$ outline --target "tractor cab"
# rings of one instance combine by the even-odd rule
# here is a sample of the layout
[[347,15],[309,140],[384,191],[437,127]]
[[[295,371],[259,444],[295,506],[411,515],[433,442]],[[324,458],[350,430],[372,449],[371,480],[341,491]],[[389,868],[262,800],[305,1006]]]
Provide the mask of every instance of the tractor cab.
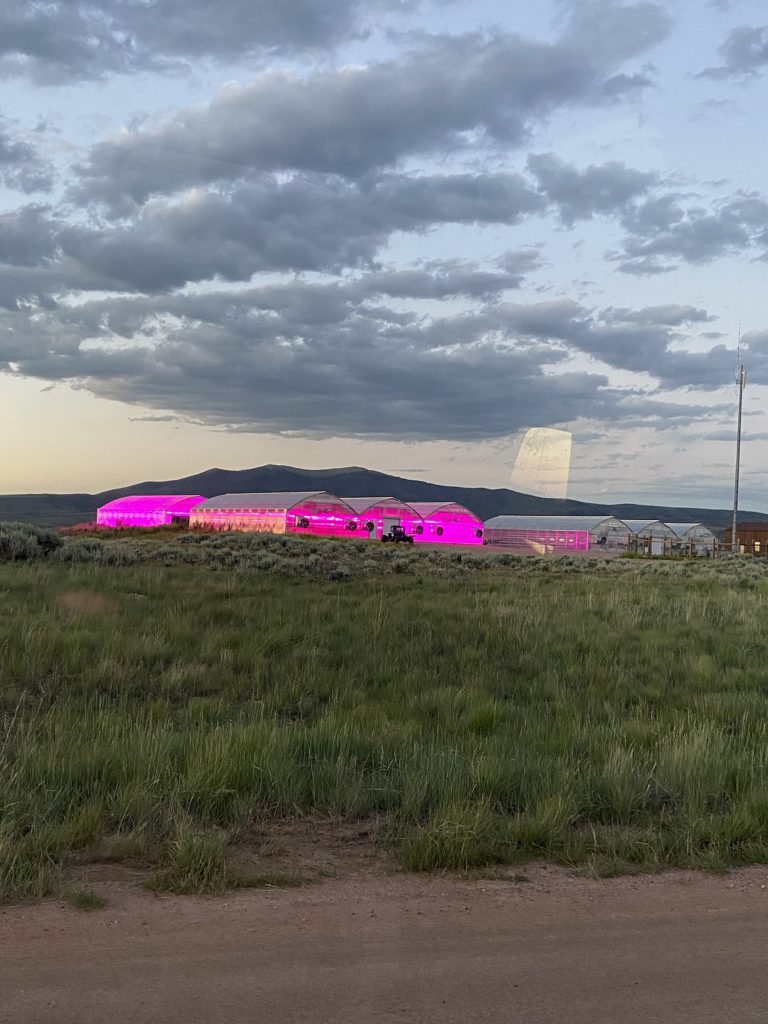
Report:
[[405,528],[399,524],[394,524],[389,527],[388,532],[382,534],[382,542],[407,543],[413,544],[414,540],[412,536],[406,533]]

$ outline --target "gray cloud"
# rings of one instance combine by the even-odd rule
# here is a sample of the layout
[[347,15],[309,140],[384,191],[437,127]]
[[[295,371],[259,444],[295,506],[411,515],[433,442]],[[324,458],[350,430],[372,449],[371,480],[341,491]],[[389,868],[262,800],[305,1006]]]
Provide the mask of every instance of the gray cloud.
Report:
[[[519,175],[388,176],[367,190],[333,179],[296,177],[282,183],[270,178],[235,188],[227,194],[203,190],[180,201],[153,200],[131,223],[98,225],[65,221],[51,206],[31,204],[0,214],[0,304],[15,309],[18,299],[48,301],[56,293],[79,290],[144,291],[156,293],[216,276],[233,281],[248,281],[254,273],[280,271],[319,271],[337,273],[349,267],[373,267],[377,253],[395,231],[418,232],[437,224],[516,223],[541,208],[541,199]],[[537,264],[537,254],[529,249],[506,253],[497,269],[467,273],[466,264],[444,262],[440,274],[431,276],[428,296],[492,293],[498,286],[513,287]],[[390,275],[406,297],[412,276],[409,271],[398,277]]]
[[[263,329],[287,336],[308,336],[318,329],[341,324],[360,309],[362,316],[374,319],[380,315],[389,323],[403,326],[421,321],[419,314],[372,306],[373,299],[443,299],[458,296],[485,300],[520,286],[524,271],[537,267],[537,255],[532,249],[508,253],[500,259],[498,270],[484,270],[475,264],[458,261],[435,261],[410,268],[384,269],[330,283],[317,283],[298,280],[231,291],[135,296],[113,296],[58,309],[59,322],[76,325],[84,336],[118,336],[130,339],[142,334],[151,335],[157,324],[169,318],[224,327],[230,332],[246,338]],[[471,318],[467,322],[476,331],[480,322]]]
[[62,293],[112,290],[119,284],[114,278],[108,276],[97,266],[87,267],[75,256],[65,251],[62,241],[72,229],[49,204],[28,204],[12,210],[0,212],[0,307],[12,310],[56,307],[55,296]]
[[[100,201],[123,213],[152,195],[269,171],[296,170],[360,179],[372,173],[396,167],[409,157],[458,151],[482,141],[510,148],[522,144],[532,122],[570,104],[605,102],[618,87],[613,77],[624,62],[663,38],[669,25],[661,9],[652,3],[623,6],[605,1],[579,5],[579,13],[558,42],[545,43],[505,33],[431,37],[421,48],[381,63],[323,71],[303,78],[279,72],[264,72],[247,86],[227,86],[211,103],[182,110],[155,126],[129,131],[95,146],[80,169],[80,184],[74,193],[81,202]],[[621,88],[632,90],[641,84],[627,79]]]
[[40,155],[37,148],[19,136],[8,121],[0,116],[0,184],[7,188],[28,193],[39,191],[49,191],[53,185],[54,173],[51,164]]
[[[736,439],[736,429],[726,430],[713,431],[695,436],[697,440],[724,441],[731,443],[735,443]],[[768,432],[742,432],[742,442],[759,441],[764,441],[768,440]]]
[[706,311],[694,307],[671,304],[634,310],[610,308],[594,314],[573,301],[556,301],[532,306],[509,303],[498,306],[498,315],[503,321],[507,331],[517,336],[560,342],[568,347],[593,357],[614,368],[646,375],[664,388],[718,389],[729,382],[734,361],[734,351],[721,345],[704,352],[692,352],[677,348],[676,343],[686,338],[674,328],[712,321]]
[[670,269],[670,259],[698,265],[753,249],[768,251],[768,201],[756,193],[738,193],[728,199],[713,203],[710,207],[700,206],[684,207],[677,197],[672,195],[651,198],[630,208],[621,220],[627,232],[622,253],[611,257],[619,260],[622,271],[638,274],[655,274]]
[[651,172],[644,172],[631,168],[620,162],[610,162],[599,166],[591,165],[582,171],[560,160],[554,153],[528,155],[528,167],[538,182],[540,190],[558,209],[563,221],[571,226],[576,219],[588,219],[596,214],[615,213],[627,208],[633,201],[648,193],[649,189],[658,183],[658,176]]
[[768,26],[740,26],[730,32],[719,51],[723,61],[721,65],[705,68],[697,77],[717,79],[736,77],[751,77],[763,72],[768,65]]
[[[678,327],[698,323],[712,323],[715,319],[706,310],[688,305],[669,303],[662,305],[645,307],[638,310],[632,310],[625,308],[607,310],[604,315],[607,320],[616,322],[658,325],[666,327]],[[723,335],[717,334],[718,339]]]
[[[679,336],[669,324],[702,320],[707,314],[689,307],[594,313],[571,301],[483,304],[468,312],[439,317],[393,310],[377,299],[401,295],[402,277],[377,272],[330,286],[301,282],[232,291],[153,297],[120,297],[64,306],[25,317],[7,313],[1,357],[25,374],[47,380],[73,380],[97,394],[241,430],[289,431],[300,435],[469,440],[505,436],[524,426],[566,423],[579,417],[659,427],[695,422],[711,409],[649,396],[643,388],[615,388],[603,373],[567,370],[563,364],[576,352],[590,353],[612,366],[647,372],[660,383],[721,386],[720,364],[734,356],[721,347],[704,358],[671,350]],[[407,293],[429,295],[446,270],[416,268]]]
[[61,225],[48,205],[30,204],[11,211],[0,212],[0,263],[30,267],[49,261],[55,254],[56,248],[55,236]]
[[199,59],[227,60],[260,57],[275,51],[289,53],[330,47],[365,32],[382,13],[407,10],[417,4],[411,0],[218,0],[214,10],[207,0],[57,0],[36,5],[25,0],[4,0],[0,12],[0,77],[20,76],[45,85],[146,70],[175,71]]
[[133,417],[129,417],[129,422],[178,422],[180,417],[168,414],[165,415],[150,415]]
[[296,176],[283,183],[269,177],[257,183],[242,183],[226,193],[199,190],[179,201],[154,200],[144,206],[136,220],[126,225],[105,225],[99,230],[72,227],[59,234],[63,251],[126,288],[157,291],[217,275],[230,280],[248,280],[254,273],[268,271],[340,271],[345,267],[370,266],[379,250],[395,231],[418,232],[440,223],[515,223],[542,208],[542,200],[520,175],[471,175],[389,176],[366,188],[321,176]]

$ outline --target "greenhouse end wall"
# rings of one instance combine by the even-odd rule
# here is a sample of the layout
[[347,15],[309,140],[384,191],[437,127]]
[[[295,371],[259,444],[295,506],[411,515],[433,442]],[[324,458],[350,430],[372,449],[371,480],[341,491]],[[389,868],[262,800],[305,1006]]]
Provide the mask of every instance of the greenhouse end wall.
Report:
[[246,532],[265,532],[281,535],[285,533],[326,537],[351,537],[357,532],[350,529],[350,523],[356,520],[356,516],[342,505],[318,504],[307,501],[288,509],[282,508],[198,508],[189,519],[191,527],[213,530]]
[[431,504],[414,502],[412,506],[416,514],[410,518],[403,518],[403,524],[407,532],[412,535],[416,543],[445,544],[465,546],[475,546],[484,544],[485,530],[483,522],[462,506],[452,503],[445,506],[436,508]]
[[178,522],[186,525],[190,518],[192,510],[206,499],[199,495],[132,495],[116,499],[97,509],[96,526],[110,529],[131,528],[148,528],[169,525]]
[[590,531],[524,530],[487,529],[486,534],[487,544],[504,546],[524,552],[539,554],[567,553],[569,551],[588,552],[590,548]]

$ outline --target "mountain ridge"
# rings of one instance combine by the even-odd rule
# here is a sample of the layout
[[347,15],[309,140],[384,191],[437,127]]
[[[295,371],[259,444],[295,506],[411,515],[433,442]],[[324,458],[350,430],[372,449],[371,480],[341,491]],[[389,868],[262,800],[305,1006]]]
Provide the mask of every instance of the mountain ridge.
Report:
[[[720,529],[730,525],[732,512],[726,509],[714,509],[691,506],[668,506],[636,502],[617,502],[599,503],[541,497],[505,488],[465,487],[431,483],[356,466],[311,470],[274,464],[249,469],[229,470],[216,467],[174,480],[146,481],[93,494],[18,494],[0,495],[0,521],[23,520],[45,526],[63,526],[93,520],[98,506],[126,494],[198,493],[207,497],[229,492],[328,490],[340,496],[392,495],[407,501],[455,500],[465,505],[484,520],[498,514],[537,515],[585,515],[612,514],[625,519],[665,519],[669,521],[698,521]],[[756,521],[768,521],[768,513],[745,511],[740,516]]]

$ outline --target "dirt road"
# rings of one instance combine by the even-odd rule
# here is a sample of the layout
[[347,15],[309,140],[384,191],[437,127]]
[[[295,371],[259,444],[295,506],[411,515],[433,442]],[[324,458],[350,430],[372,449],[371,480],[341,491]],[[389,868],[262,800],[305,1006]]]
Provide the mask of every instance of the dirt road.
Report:
[[0,1021],[15,1024],[256,1024],[382,1024],[392,1022],[535,1024],[636,1024],[746,1024],[768,1020],[768,870],[754,868],[721,878],[679,873],[653,878],[587,881],[550,869],[534,868],[527,882],[474,882],[394,876],[335,880],[298,890],[241,892],[221,899],[155,898],[127,881],[96,886],[111,901],[105,910],[86,914],[60,903],[6,909],[0,913]]

